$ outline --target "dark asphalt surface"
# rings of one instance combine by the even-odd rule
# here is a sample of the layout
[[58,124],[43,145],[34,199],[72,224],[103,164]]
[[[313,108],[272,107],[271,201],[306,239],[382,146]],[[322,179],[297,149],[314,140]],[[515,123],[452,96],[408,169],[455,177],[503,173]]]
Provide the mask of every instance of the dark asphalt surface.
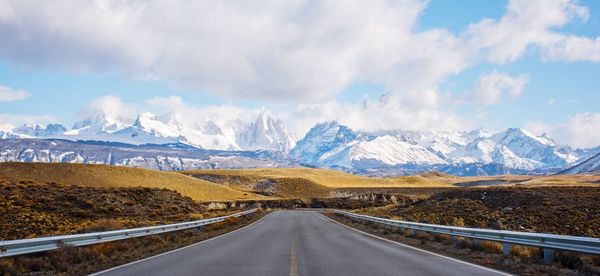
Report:
[[338,224],[315,212],[307,211],[277,211],[265,217],[256,223],[238,231],[176,251],[104,271],[99,275],[279,275],[439,275],[502,275],[501,273],[407,247],[358,232]]

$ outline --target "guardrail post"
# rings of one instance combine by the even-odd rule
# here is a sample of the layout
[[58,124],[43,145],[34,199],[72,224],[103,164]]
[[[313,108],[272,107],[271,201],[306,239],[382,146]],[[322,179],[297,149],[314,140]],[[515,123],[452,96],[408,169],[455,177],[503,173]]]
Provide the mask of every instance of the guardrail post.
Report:
[[472,241],[474,246],[477,247],[481,246],[480,245],[480,240],[478,239],[473,239]]
[[415,235],[416,234],[416,230],[414,229],[409,229],[409,234],[411,235]]
[[512,244],[508,243],[503,243],[503,254],[505,255],[509,255],[511,250]]
[[544,261],[545,264],[550,264],[554,263],[555,253],[554,255],[554,250],[550,248],[542,248]]

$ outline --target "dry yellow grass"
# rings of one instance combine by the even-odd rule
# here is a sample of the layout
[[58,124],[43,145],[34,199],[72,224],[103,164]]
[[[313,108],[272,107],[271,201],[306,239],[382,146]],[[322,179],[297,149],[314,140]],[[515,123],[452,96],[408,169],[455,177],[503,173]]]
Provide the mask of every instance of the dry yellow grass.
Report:
[[[543,176],[521,175],[501,175],[499,176],[486,176],[464,177],[448,177],[444,179],[441,179],[453,184],[464,182],[486,181],[497,180],[507,181],[507,184],[499,185],[494,186],[511,186],[518,185],[524,187],[533,187],[556,186],[598,186],[600,183],[600,175],[555,175]],[[481,186],[485,188],[485,185]]]
[[92,187],[135,187],[164,188],[176,191],[197,201],[227,201],[264,198],[251,193],[246,193],[217,184],[205,181],[174,172],[164,172],[133,168],[102,165],[56,163],[0,163],[0,180],[5,180],[10,182],[29,181],[41,183],[54,182],[62,184]]
[[451,187],[451,184],[435,179],[431,179],[420,176],[411,176],[391,178],[377,178],[354,175],[339,171],[322,169],[300,168],[265,168],[261,169],[225,170],[197,170],[183,171],[181,172],[188,175],[223,176],[237,176],[252,180],[261,179],[301,178],[308,180],[320,185],[330,188],[402,188],[425,187]]
[[521,183],[525,186],[594,186],[598,187],[600,183],[600,175],[555,175],[551,176],[535,177]]

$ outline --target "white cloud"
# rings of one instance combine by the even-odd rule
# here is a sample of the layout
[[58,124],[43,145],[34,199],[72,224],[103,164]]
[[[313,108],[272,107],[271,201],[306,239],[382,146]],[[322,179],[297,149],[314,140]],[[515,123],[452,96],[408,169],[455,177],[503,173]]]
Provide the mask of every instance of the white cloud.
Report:
[[395,70],[413,69],[415,79],[405,83],[430,84],[431,80],[451,73],[464,65],[448,65],[449,61],[464,63],[454,52],[461,48],[452,36],[441,30],[413,33],[413,26],[426,4],[424,0],[373,1],[368,4],[360,1],[347,1],[317,2],[306,0],[274,1],[266,5],[261,1],[182,1],[165,3],[161,1],[105,1],[83,2],[59,1],[52,3],[40,3],[36,1],[6,1],[2,2],[20,16],[6,19],[0,26],[0,33],[4,41],[0,46],[0,56],[16,62],[32,66],[58,65],[81,71],[118,71],[138,77],[167,80],[193,89],[202,89],[221,96],[314,102],[332,98],[354,79],[377,77],[388,83],[401,82]]
[[19,125],[27,124],[31,125],[37,123],[46,124],[55,121],[55,117],[50,115],[22,115],[18,114],[0,113],[0,121],[2,125],[21,126]]
[[162,116],[166,121],[173,117],[179,122],[185,125],[193,128],[202,129],[212,122],[224,125],[238,125],[238,122],[248,123],[255,121],[261,109],[255,108],[248,108],[231,105],[194,105],[186,103],[179,96],[165,97],[159,97],[153,98],[146,101],[149,111],[156,113]]
[[585,21],[589,15],[589,11],[586,7],[580,6],[576,0],[510,0],[506,12],[499,20],[487,19],[471,25],[463,35],[473,48],[484,52],[490,62],[497,63],[507,63],[515,61],[529,51],[539,50],[545,60],[585,61],[600,62],[600,38],[594,39],[561,33],[556,30],[577,19]]
[[3,21],[8,19],[14,15],[14,13],[12,9],[8,3],[1,1],[0,2],[0,21]]
[[280,114],[284,121],[295,133],[301,137],[316,123],[331,120],[335,120],[356,130],[366,131],[395,130],[399,129],[408,130],[442,129],[447,130],[451,129],[458,130],[467,129],[471,126],[468,121],[454,114],[452,110],[440,108],[423,108],[419,109],[407,108],[408,103],[395,96],[389,95],[383,95],[377,100],[367,99],[358,103],[342,103],[334,101],[318,104],[300,106],[295,110]]
[[[270,112],[276,118],[282,120],[294,136],[302,138],[311,127],[320,122],[335,120],[356,130],[369,131],[404,129],[410,130],[425,129],[467,129],[472,126],[449,110],[439,110],[435,108],[424,108],[417,111],[406,107],[408,104],[398,97],[386,94],[375,100],[367,99],[360,102],[350,103],[343,103],[335,101],[328,101],[320,104],[300,105],[295,108],[279,108],[278,112]],[[123,110],[134,112],[152,112],[158,115],[164,121],[175,120],[184,126],[209,132],[212,124],[237,127],[253,121],[257,118],[258,114],[267,108],[248,108],[232,105],[197,105],[186,103],[180,96],[162,97],[157,97],[146,100],[143,107],[130,103],[125,103],[116,96],[108,96],[95,100],[83,110],[92,117],[105,112],[110,117],[123,117],[136,118],[133,114],[123,116]],[[106,109],[106,105],[112,107],[112,109]],[[231,131],[231,129],[224,129],[224,131]]]
[[[194,90],[202,90],[225,98],[267,100],[266,105],[283,102],[294,105],[299,103],[303,106],[292,112],[314,119],[338,119],[355,128],[429,128],[436,129],[464,125],[468,120],[459,118],[453,110],[453,98],[437,90],[448,78],[485,61],[495,64],[512,63],[528,53],[537,53],[545,61],[566,60],[599,61],[599,39],[563,33],[560,29],[575,20],[587,20],[590,11],[575,0],[511,0],[501,18],[481,20],[472,24],[457,36],[444,29],[423,29],[417,23],[427,5],[427,0],[371,1],[350,0],[316,1],[305,0],[241,1],[118,1],[67,1],[0,0],[0,58],[29,67],[61,67],[84,72],[113,72],[145,80],[159,80]],[[526,75],[514,76],[496,72],[482,76],[474,91],[482,103],[493,104],[507,97],[519,97],[527,80]],[[357,81],[366,81],[383,85],[394,98],[393,102],[382,106],[376,101],[360,104],[339,103],[334,100],[341,90]],[[251,109],[223,106],[213,108],[182,105],[185,112],[200,118],[214,110],[225,109],[240,117]],[[131,112],[124,111],[119,116],[129,117]],[[177,99],[171,99],[170,105],[176,104]],[[192,121],[192,116],[181,119]]]
[[83,107],[79,113],[80,119],[105,119],[110,122],[121,124],[128,124],[133,122],[139,113],[139,109],[136,104],[130,103],[125,103],[118,95],[107,95],[93,100],[84,107]]
[[550,126],[541,122],[530,122],[524,127],[535,133],[539,134],[546,133],[560,144],[564,144],[579,148],[587,148],[600,146],[600,113],[579,113],[571,117],[565,122],[554,126]]
[[600,37],[596,38],[595,40],[583,37],[571,36],[558,36],[554,43],[550,44],[545,50],[545,59],[550,60],[582,61],[600,62]]
[[524,74],[514,77],[502,72],[491,72],[493,73],[482,74],[479,79],[474,88],[472,95],[473,100],[480,103],[488,105],[497,103],[506,97],[513,99],[519,98],[523,94],[523,89],[529,80],[528,76]]
[[31,96],[30,92],[23,90],[14,89],[9,87],[0,85],[0,102],[7,102],[16,101],[20,100],[25,99]]

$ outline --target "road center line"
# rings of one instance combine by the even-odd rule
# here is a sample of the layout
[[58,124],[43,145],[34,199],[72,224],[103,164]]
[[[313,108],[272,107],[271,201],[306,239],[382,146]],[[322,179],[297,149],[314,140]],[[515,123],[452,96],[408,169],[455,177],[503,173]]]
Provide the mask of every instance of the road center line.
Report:
[[295,240],[292,240],[291,251],[290,271],[289,275],[292,276],[296,276],[298,275],[297,268],[296,249],[295,246]]

